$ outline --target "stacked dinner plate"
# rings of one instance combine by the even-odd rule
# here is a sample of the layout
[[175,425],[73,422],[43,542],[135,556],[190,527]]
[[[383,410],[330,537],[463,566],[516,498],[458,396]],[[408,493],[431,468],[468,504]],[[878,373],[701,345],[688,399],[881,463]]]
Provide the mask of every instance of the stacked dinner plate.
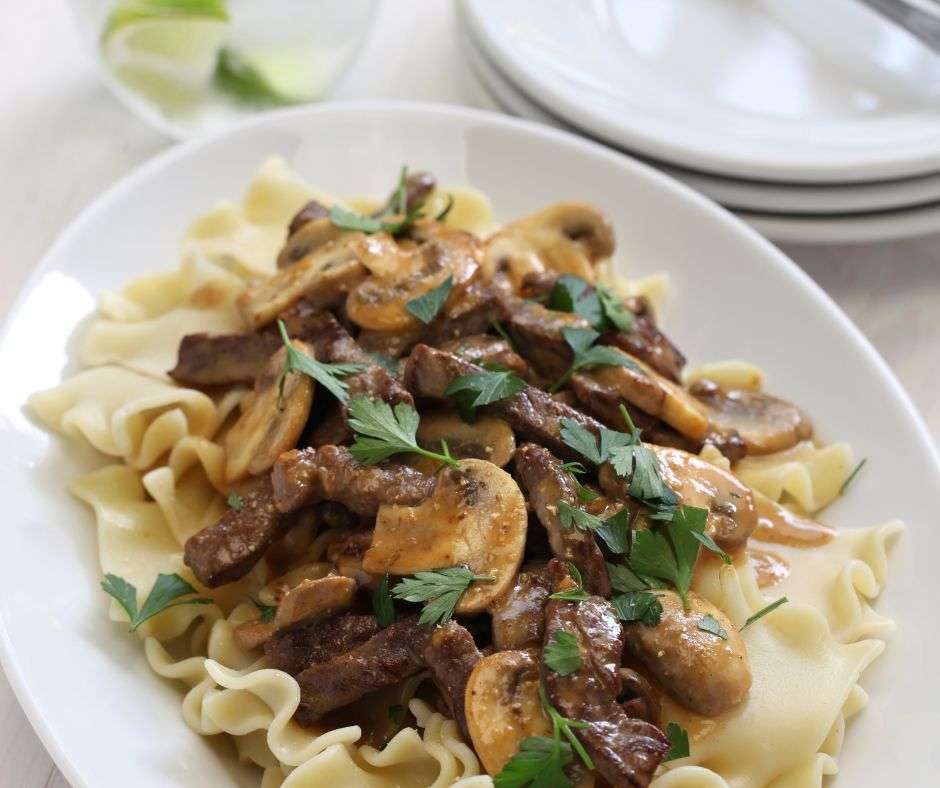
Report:
[[817,242],[867,241],[912,236],[940,230],[940,57],[905,31],[853,0],[600,0],[461,0],[461,38],[466,59],[495,102],[508,112],[587,135],[642,158],[721,203],[775,240]]

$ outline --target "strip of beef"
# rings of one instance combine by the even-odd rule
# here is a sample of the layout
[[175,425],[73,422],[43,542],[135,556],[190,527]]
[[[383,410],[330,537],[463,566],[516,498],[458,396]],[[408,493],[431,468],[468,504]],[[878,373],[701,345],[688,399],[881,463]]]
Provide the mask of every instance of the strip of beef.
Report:
[[430,669],[433,678],[453,717],[467,741],[471,741],[465,714],[465,700],[466,686],[471,672],[482,657],[469,631],[455,621],[451,621],[435,629],[430,637],[424,650],[424,659]]
[[562,333],[565,328],[591,329],[590,323],[584,318],[576,314],[551,310],[537,303],[520,299],[511,299],[507,327],[508,331],[526,359],[532,363],[538,371],[553,381],[561,377],[570,366],[573,359],[573,352]]
[[[405,187],[405,212],[411,211],[425,201],[436,186],[436,180],[433,174],[426,172],[416,172],[406,176]],[[377,217],[388,214],[398,214],[400,209],[398,202],[398,187],[389,196],[384,205],[372,215]]]
[[[597,435],[602,425],[582,412],[554,399],[547,393],[531,385],[516,394],[481,408],[484,413],[502,418],[524,439],[543,445],[558,455],[570,459],[579,459],[579,455],[562,441],[560,435],[562,419],[569,419]],[[404,373],[405,386],[417,397],[444,399],[444,393],[451,382],[459,376],[483,372],[484,368],[451,354],[419,343],[413,350],[405,364]]]
[[[657,327],[653,308],[646,296],[632,296],[623,299],[623,306],[634,315],[632,330],[628,332],[610,330],[604,333],[598,341],[602,344],[614,345],[637,357],[662,375],[677,383],[681,382],[681,372],[687,360],[678,349]],[[546,297],[550,295],[560,275],[548,271],[528,275],[523,282],[520,295],[525,298]],[[588,287],[584,293],[591,293],[594,288]]]
[[282,512],[290,512],[317,501],[328,500],[341,503],[354,513],[364,516],[374,516],[382,503],[415,505],[428,496],[434,485],[435,479],[408,466],[385,462],[370,466],[360,464],[346,447],[322,446],[286,452],[276,462],[271,475],[276,506]]
[[241,508],[230,508],[217,523],[203,529],[189,538],[184,545],[184,561],[193,571],[199,581],[208,587],[215,587],[234,581],[247,574],[262,556],[268,547],[295,524],[295,517],[283,514],[275,505],[273,490],[269,478],[259,479],[256,487],[241,496]]
[[545,565],[525,567],[518,575],[512,588],[489,608],[492,624],[493,643],[497,650],[523,650],[541,644],[544,632],[544,604],[550,592],[550,578]]
[[302,697],[294,718],[302,725],[311,725],[329,711],[349,704],[369,693],[397,683],[425,668],[423,652],[429,635],[428,627],[419,624],[417,616],[408,616],[381,630],[365,642],[350,651],[323,662],[311,664],[296,676]]
[[271,354],[275,352],[281,343],[279,338],[270,332],[258,333],[245,332],[232,334],[212,335],[205,333],[190,334],[183,337],[179,346],[176,366],[167,373],[176,381],[187,385],[202,386],[224,385],[236,383],[250,383],[264,368]]
[[268,640],[264,646],[267,666],[296,675],[314,663],[326,662],[363,644],[379,631],[378,623],[373,615],[353,613],[346,613],[341,615],[321,620],[307,626],[291,629],[276,635]]
[[502,338],[486,334],[478,334],[441,343],[439,349],[453,354],[481,366],[485,364],[494,365],[510,370],[532,385],[538,385],[544,382],[541,376],[536,373],[529,363],[513,350],[509,342]]
[[309,222],[314,220],[328,217],[330,213],[329,208],[322,203],[314,199],[306,203],[292,218],[288,228],[288,236],[294,235],[301,227]]
[[[582,664],[576,671],[564,676],[549,669],[543,662],[542,677],[552,703],[563,716],[587,723],[587,727],[575,729],[575,735],[580,739],[602,777],[611,785],[647,788],[660,762],[670,748],[670,741],[658,728],[645,720],[629,717],[617,700],[622,691],[620,664],[623,647],[622,629],[612,605],[607,600],[594,596],[582,602],[570,602],[550,598],[546,606],[545,646],[552,644],[555,632],[564,631],[578,638]],[[571,587],[573,582],[563,563],[554,559],[549,565],[553,575],[553,590],[557,592]]]
[[565,528],[558,513],[561,502],[579,508],[577,492],[572,476],[561,468],[561,462],[548,451],[540,446],[529,443],[519,447],[514,456],[516,473],[528,495],[529,502],[548,534],[550,546],[556,558],[572,562],[581,572],[586,590],[590,593],[610,597],[611,587],[604,557],[591,532],[573,526]]

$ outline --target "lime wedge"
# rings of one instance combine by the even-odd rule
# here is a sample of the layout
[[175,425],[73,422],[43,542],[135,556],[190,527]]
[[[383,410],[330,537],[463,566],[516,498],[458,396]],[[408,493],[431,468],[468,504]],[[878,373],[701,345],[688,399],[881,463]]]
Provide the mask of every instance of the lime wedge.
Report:
[[172,99],[178,95],[200,90],[211,84],[228,21],[224,0],[125,0],[117,5],[109,16],[102,34],[101,45],[104,59],[116,74],[133,87],[140,89],[158,99]]
[[316,80],[317,69],[310,52],[298,47],[258,48],[237,50],[227,45],[220,54],[216,79],[217,86],[244,101],[251,102],[286,104],[311,101],[319,97],[324,87]]

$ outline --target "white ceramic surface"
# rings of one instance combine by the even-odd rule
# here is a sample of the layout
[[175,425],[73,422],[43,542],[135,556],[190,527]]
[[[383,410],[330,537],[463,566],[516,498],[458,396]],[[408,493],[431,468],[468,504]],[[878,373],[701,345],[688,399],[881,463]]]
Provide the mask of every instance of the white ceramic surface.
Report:
[[865,475],[826,517],[837,526],[853,527],[901,516],[910,528],[891,556],[891,582],[877,607],[900,622],[900,635],[862,682],[871,695],[869,707],[849,724],[837,784],[865,788],[888,784],[925,785],[940,766],[933,742],[940,715],[932,664],[940,639],[932,622],[940,599],[931,581],[940,535],[933,525],[940,506],[940,465],[919,416],[893,376],[860,333],[811,280],[771,245],[719,207],[640,163],[569,135],[488,113],[429,105],[373,104],[303,108],[269,115],[219,137],[183,145],[153,160],[110,190],[67,227],[24,289],[0,335],[0,365],[6,376],[0,395],[0,491],[7,515],[0,564],[0,647],[5,671],[41,738],[75,788],[254,785],[258,775],[237,766],[231,748],[216,748],[187,729],[180,713],[181,692],[149,672],[139,643],[106,618],[107,600],[99,589],[92,515],[64,490],[64,482],[89,460],[40,428],[22,409],[28,393],[54,384],[73,366],[74,334],[94,307],[94,297],[147,270],[175,265],[179,236],[192,217],[220,198],[240,194],[260,159],[277,152],[329,192],[381,193],[401,161],[432,170],[446,183],[468,182],[490,194],[500,219],[518,215],[556,198],[592,200],[607,209],[619,238],[618,256],[634,275],[669,269],[675,289],[661,319],[694,363],[717,358],[748,357],[767,369],[769,388],[806,406],[826,438],[849,439],[869,461]]
[[467,19],[489,56],[526,91],[574,126],[625,149],[678,165],[728,176],[796,182],[847,182],[906,177],[940,170],[940,58],[907,33],[853,0],[757,0],[749,3],[724,0],[593,0],[574,4],[566,0],[460,0]]
[[[940,198],[935,192],[940,183],[940,177],[932,176],[904,181],[836,186],[771,184],[728,179],[648,161],[651,165],[724,205],[769,238],[776,241],[827,244],[880,241],[922,236],[940,229],[940,204],[927,201]],[[469,35],[461,35],[461,47],[472,69],[497,104],[503,109],[515,115],[570,132],[573,128],[540,106],[511,83],[479,49]],[[821,208],[827,204],[834,207],[816,214],[812,208]],[[834,210],[844,210],[845,214],[833,215]],[[925,199],[916,199],[919,192]],[[791,210],[797,215],[786,215]]]

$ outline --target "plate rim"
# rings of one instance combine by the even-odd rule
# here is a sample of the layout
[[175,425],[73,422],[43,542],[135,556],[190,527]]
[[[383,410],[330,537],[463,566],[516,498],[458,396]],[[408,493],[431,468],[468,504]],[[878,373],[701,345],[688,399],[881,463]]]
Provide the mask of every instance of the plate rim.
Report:
[[[98,195],[67,223],[36,264],[31,274],[19,288],[17,295],[0,325],[0,346],[5,345],[25,301],[50,266],[50,262],[88,223],[153,173],[192,153],[256,127],[278,123],[281,119],[308,114],[323,115],[338,113],[398,112],[476,120],[519,130],[601,157],[655,181],[678,199],[697,203],[725,233],[736,234],[769,264],[781,269],[799,281],[802,290],[815,307],[829,313],[878,371],[917,429],[918,438],[931,462],[933,475],[940,480],[940,452],[932,439],[921,414],[892,370],[867,338],[845,313],[817,283],[782,251],[731,212],[684,184],[629,155],[571,133],[527,120],[477,108],[442,103],[395,100],[359,100],[290,107],[262,114],[227,128],[180,143],[156,154],[136,166]],[[0,607],[0,664],[31,726],[62,773],[75,788],[94,785],[76,767],[33,696]]]

